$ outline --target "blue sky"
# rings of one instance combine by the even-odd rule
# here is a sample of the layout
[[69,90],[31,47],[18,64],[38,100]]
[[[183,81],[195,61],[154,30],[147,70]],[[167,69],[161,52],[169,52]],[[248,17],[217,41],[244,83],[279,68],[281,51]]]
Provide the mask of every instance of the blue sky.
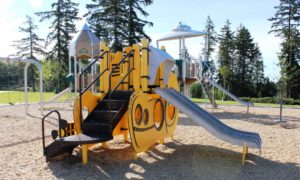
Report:
[[[265,74],[276,81],[279,77],[279,71],[277,54],[280,49],[280,39],[273,36],[273,34],[268,34],[271,24],[267,19],[273,16],[275,12],[274,6],[279,5],[279,0],[253,0],[249,1],[239,0],[190,0],[186,1],[180,0],[154,0],[154,3],[145,9],[149,14],[147,20],[152,21],[154,26],[145,28],[146,32],[150,35],[153,41],[176,26],[180,21],[196,30],[203,30],[208,15],[210,15],[215,24],[218,33],[227,18],[231,21],[233,31],[241,24],[247,27],[251,33],[255,42],[257,42],[261,50],[264,59],[265,69]],[[38,35],[43,38],[47,35],[49,23],[45,22],[41,23],[38,22],[38,17],[34,16],[34,12],[40,11],[49,10],[50,6],[53,1],[47,0],[6,0],[1,2],[0,11],[0,20],[1,30],[0,37],[1,41],[0,48],[0,57],[7,56],[14,53],[15,49],[11,47],[12,41],[22,38],[22,34],[18,33],[18,27],[22,25],[26,15],[30,15],[34,17],[37,25],[39,25]],[[193,56],[197,57],[202,49],[203,38],[188,39],[186,43],[189,51]],[[171,55],[176,58],[178,53],[178,42],[173,41],[164,44]],[[89,0],[73,0],[80,3],[80,15],[85,14],[86,10],[84,4],[89,3]],[[79,29],[84,22],[84,19],[76,24]]]

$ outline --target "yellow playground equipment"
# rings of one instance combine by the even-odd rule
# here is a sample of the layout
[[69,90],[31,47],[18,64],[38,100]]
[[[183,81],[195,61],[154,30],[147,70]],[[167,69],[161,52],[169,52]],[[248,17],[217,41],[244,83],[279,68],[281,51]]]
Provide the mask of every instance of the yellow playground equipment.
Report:
[[[227,142],[243,147],[243,163],[249,147],[261,149],[261,141],[258,134],[236,130],[227,126],[210,114],[193,103],[179,92],[179,84],[177,76],[174,71],[175,61],[169,54],[163,51],[148,45],[148,40],[143,39],[141,45],[137,44],[123,49],[123,52],[112,53],[104,42],[100,43],[100,53],[99,58],[94,60],[86,69],[82,71],[79,77],[79,94],[75,101],[73,113],[74,117],[74,121],[67,121],[60,118],[60,113],[55,110],[48,113],[42,120],[43,151],[47,162],[56,159],[72,154],[74,148],[81,145],[82,159],[83,164],[88,163],[88,147],[94,144],[99,143],[105,144],[116,136],[122,135],[125,141],[129,141],[136,153],[143,152],[157,142],[163,143],[165,138],[173,136],[178,120],[179,109],[186,114],[218,138]],[[44,121],[51,113],[57,113],[59,120],[59,128],[51,132],[54,141],[46,146],[45,139]],[[81,84],[82,76],[95,62],[100,62],[100,74],[89,84],[83,90]],[[100,78],[100,94],[94,94],[89,90],[92,85],[96,83]],[[84,108],[88,111],[88,115],[83,118],[83,112]]]

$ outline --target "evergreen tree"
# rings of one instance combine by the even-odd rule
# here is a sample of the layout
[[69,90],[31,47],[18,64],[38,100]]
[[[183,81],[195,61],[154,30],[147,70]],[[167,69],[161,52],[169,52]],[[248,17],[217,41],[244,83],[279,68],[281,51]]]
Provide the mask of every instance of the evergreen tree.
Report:
[[225,24],[221,29],[221,33],[218,38],[219,43],[218,52],[218,58],[217,60],[219,68],[219,79],[225,88],[231,89],[232,85],[231,86],[233,76],[234,76],[233,70],[234,66],[234,52],[235,48],[234,39],[234,33],[231,29],[229,20],[227,20]]
[[[38,28],[34,23],[33,19],[29,16],[26,16],[26,21],[24,22],[25,26],[23,27],[19,27],[20,32],[21,32],[27,35],[26,36],[20,40],[14,41],[15,44],[13,45],[17,50],[17,51],[16,55],[19,57],[23,58],[23,57],[37,60],[36,55],[40,55],[44,54],[44,47],[40,44],[44,42],[44,40],[38,37],[38,36],[35,32]],[[35,85],[36,73],[35,68],[33,64],[31,64],[29,68],[29,80],[31,81],[33,90],[34,91],[36,90]]]
[[205,26],[205,30],[207,33],[207,46],[205,50],[205,56],[207,61],[209,61],[211,60],[211,56],[214,51],[214,47],[217,42],[217,35],[214,29],[215,27],[214,23],[213,22],[210,17],[209,15],[207,18],[207,20]]
[[[257,96],[257,94],[255,94],[255,87],[253,79],[253,74],[256,73],[255,70],[263,71],[263,67],[261,70],[261,68],[255,69],[255,65],[257,61],[258,62],[262,61],[261,58],[261,54],[257,45],[254,43],[250,33],[247,28],[241,25],[237,31],[235,41],[235,54],[234,73],[235,83],[232,85],[235,85],[235,90],[238,90],[236,95],[243,96]],[[259,74],[262,72],[256,72]]]
[[35,14],[41,17],[40,21],[51,20],[50,30],[51,30],[47,37],[47,41],[46,46],[53,46],[46,56],[46,60],[54,60],[60,64],[56,70],[52,79],[51,80],[56,82],[56,91],[59,91],[66,87],[67,85],[66,77],[69,52],[69,43],[71,39],[71,34],[76,32],[75,25],[75,21],[79,20],[78,13],[78,3],[75,3],[70,0],[57,0],[57,2],[51,4],[51,11],[38,12]]
[[276,12],[274,16],[268,20],[272,21],[272,24],[270,33],[275,33],[276,37],[280,37],[284,40],[281,44],[281,51],[279,55],[279,62],[281,69],[282,80],[284,80],[287,85],[286,88],[287,96],[294,98],[300,98],[300,67],[298,63],[300,60],[300,35],[299,31],[300,23],[299,24],[300,18],[300,0],[280,0],[280,4],[277,6],[275,6]]
[[52,20],[50,28],[51,30],[47,37],[47,46],[52,45],[53,47],[47,54],[47,59],[56,60],[66,63],[69,55],[68,51],[69,47],[68,46],[71,39],[70,33],[76,33],[75,25],[75,21],[79,20],[78,13],[78,4],[74,3],[70,0],[57,0],[57,2],[51,4],[52,10],[42,12],[38,12],[35,14],[41,17],[40,21],[48,20]]
[[265,79],[264,78],[264,66],[263,62],[262,55],[258,46],[256,43],[252,53],[253,63],[253,67],[252,82],[254,82],[254,84],[255,92],[256,96],[261,97],[262,93],[262,87]]
[[153,26],[153,23],[139,18],[138,15],[139,14],[143,15],[144,17],[148,16],[148,13],[143,9],[142,5],[147,6],[153,3],[153,0],[128,0],[125,5],[128,16],[125,16],[127,27],[127,33],[126,38],[129,45],[139,42],[142,37],[145,37],[149,39],[151,38],[145,33],[143,29],[145,25],[148,25]]
[[85,15],[88,21],[95,33],[100,39],[111,43],[111,49],[114,51],[122,51],[123,43],[126,39],[126,21],[125,16],[129,16],[128,15],[125,10],[126,9],[125,2],[122,0],[92,0],[93,4],[87,4],[86,7],[88,9],[88,13]]
[[110,1],[106,0],[92,0],[93,4],[87,4],[88,13],[85,15],[91,27],[97,36],[103,41],[105,41],[111,44],[111,49],[114,51],[118,51],[122,50],[123,45],[131,45],[139,41],[141,37],[150,38],[143,30],[144,26],[148,25],[152,26],[153,24],[138,17],[141,15],[147,17],[148,13],[142,7],[152,4],[153,0],[130,0],[126,1],[122,0],[114,0]]

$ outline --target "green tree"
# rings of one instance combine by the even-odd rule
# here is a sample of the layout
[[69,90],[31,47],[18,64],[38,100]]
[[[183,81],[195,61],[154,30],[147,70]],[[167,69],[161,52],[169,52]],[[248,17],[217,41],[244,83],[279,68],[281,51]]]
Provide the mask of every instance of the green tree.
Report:
[[114,0],[110,1],[106,0],[92,0],[93,3],[85,5],[89,12],[85,15],[88,21],[96,35],[103,41],[105,41],[111,44],[111,49],[114,51],[121,51],[124,45],[131,45],[137,42],[139,42],[141,37],[149,38],[149,36],[145,33],[143,29],[145,25],[153,25],[152,23],[147,21],[140,18],[139,15],[146,17],[148,14],[143,8],[148,5],[152,4],[153,0],[130,0],[126,1],[120,0]]
[[[235,83],[232,84],[236,87],[233,89],[238,90],[236,95],[248,97],[251,96],[258,96],[255,92],[255,83],[253,78],[253,74],[258,75],[262,73],[263,71],[263,66],[260,68],[255,69],[256,62],[260,62],[262,61],[260,52],[257,44],[254,43],[250,33],[248,29],[242,25],[238,28],[235,39],[235,54],[234,73],[234,77]],[[255,72],[255,70],[261,71],[259,72]],[[259,74],[254,74],[257,73]]]
[[[27,35],[25,37],[19,40],[14,41],[15,44],[13,45],[17,50],[16,56],[17,55],[18,57],[25,58],[23,57],[32,59],[37,60],[36,56],[38,55],[42,55],[46,52],[44,52],[44,47],[40,44],[45,42],[44,41],[44,40],[38,37],[38,36],[35,32],[38,28],[34,23],[33,18],[29,16],[26,16],[26,20],[23,27],[19,27],[20,32]],[[28,77],[32,84],[33,91],[35,92],[36,90],[35,84],[36,78],[36,72],[35,67],[32,63],[29,68],[29,77]]]
[[57,61],[60,65],[60,71],[56,71],[57,79],[50,79],[56,82],[56,90],[59,91],[66,87],[66,83],[65,72],[67,71],[67,67],[69,52],[69,43],[72,38],[70,34],[76,32],[75,22],[80,19],[78,16],[78,3],[75,3],[70,0],[57,0],[57,2],[51,3],[51,11],[38,12],[35,14],[41,17],[40,21],[51,20],[51,24],[49,28],[51,30],[48,35],[46,44],[49,50],[46,55],[46,60],[53,60]]
[[48,11],[34,13],[42,18],[39,21],[52,20],[49,29],[51,30],[47,37],[47,47],[50,45],[54,45],[51,49],[47,54],[47,59],[56,60],[66,63],[68,58],[69,52],[69,43],[72,37],[71,38],[70,34],[76,32],[75,22],[80,19],[78,16],[78,4],[74,3],[70,0],[57,0],[57,2],[51,4],[52,10]]
[[258,44],[255,44],[255,46],[252,53],[253,63],[253,67],[252,82],[254,82],[254,84],[255,92],[256,96],[261,97],[262,95],[262,86],[264,82],[264,65],[262,57],[262,55],[259,49]]
[[125,2],[126,11],[128,15],[129,16],[125,16],[126,23],[127,27],[127,31],[126,38],[128,44],[131,45],[135,43],[139,42],[142,37],[145,37],[149,39],[151,38],[145,33],[143,29],[145,25],[148,25],[153,26],[153,23],[139,18],[138,14],[140,14],[147,18],[148,14],[143,8],[153,3],[153,0],[129,0]]
[[279,64],[281,68],[281,72],[282,80],[287,84],[286,88],[287,96],[294,98],[300,98],[300,67],[298,63],[300,60],[300,35],[299,31],[300,23],[299,24],[300,18],[300,0],[280,0],[280,4],[277,6],[275,6],[276,11],[275,16],[269,19],[272,23],[271,29],[270,33],[274,33],[278,37],[279,37],[283,40],[281,44],[281,50],[279,56]]
[[123,44],[126,39],[126,21],[125,16],[128,16],[125,11],[126,7],[123,0],[92,0],[93,4],[87,4],[86,7],[88,9],[88,13],[85,15],[88,21],[95,33],[100,39],[110,43],[112,51],[122,51]]
[[218,38],[219,43],[218,50],[218,57],[217,61],[219,68],[219,79],[225,88],[227,87],[229,91],[230,90],[233,76],[234,76],[233,67],[234,69],[234,56],[235,46],[234,37],[234,33],[231,29],[229,20],[225,21],[225,25],[221,28],[221,32]]
[[207,18],[207,20],[205,26],[205,30],[207,34],[206,44],[207,43],[205,51],[205,56],[207,61],[209,61],[211,60],[211,56],[215,49],[215,46],[217,42],[217,34],[214,29],[215,27],[214,23],[213,22],[210,17],[209,15]]

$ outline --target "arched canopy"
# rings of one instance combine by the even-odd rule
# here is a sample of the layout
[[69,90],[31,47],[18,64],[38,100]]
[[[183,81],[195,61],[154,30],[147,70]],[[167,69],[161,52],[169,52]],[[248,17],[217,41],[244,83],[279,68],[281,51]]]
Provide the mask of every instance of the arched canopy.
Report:
[[71,41],[69,51],[70,57],[75,57],[79,59],[93,58],[99,56],[100,52],[100,41],[96,36],[90,29],[87,24],[84,24],[82,28],[74,37]]
[[189,38],[196,37],[205,36],[208,34],[205,32],[200,31],[192,30],[190,26],[185,25],[180,22],[179,21],[179,25],[170,32],[167,33],[158,39],[157,42],[160,41],[165,41],[178,39],[183,38]]

